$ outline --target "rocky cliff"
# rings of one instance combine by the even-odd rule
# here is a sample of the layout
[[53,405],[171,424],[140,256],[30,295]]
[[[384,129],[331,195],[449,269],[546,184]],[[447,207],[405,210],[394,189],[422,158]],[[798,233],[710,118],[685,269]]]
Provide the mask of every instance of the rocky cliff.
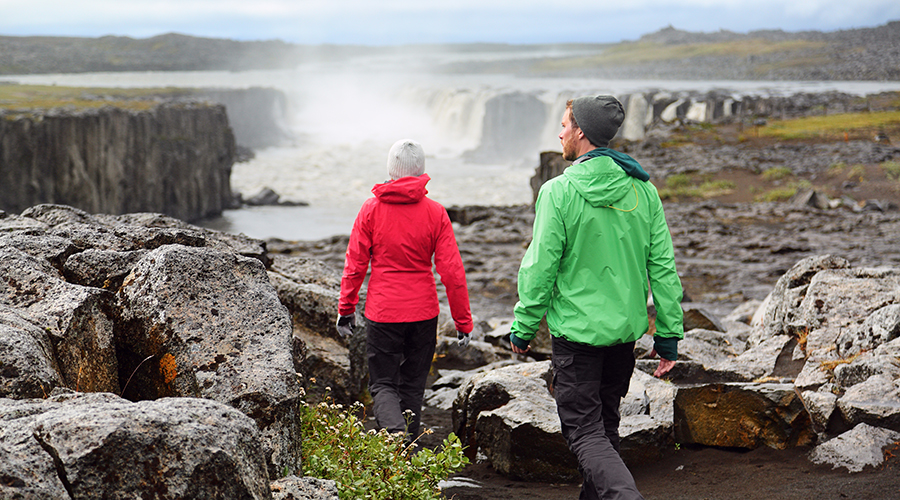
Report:
[[144,109],[128,109],[124,106],[105,106],[97,109],[75,110],[62,109],[0,112],[0,209],[17,213],[39,203],[60,203],[95,213],[120,214],[138,212],[157,212],[190,221],[218,214],[231,203],[232,195],[229,178],[235,155],[235,140],[223,106],[204,102],[171,100],[156,103]]

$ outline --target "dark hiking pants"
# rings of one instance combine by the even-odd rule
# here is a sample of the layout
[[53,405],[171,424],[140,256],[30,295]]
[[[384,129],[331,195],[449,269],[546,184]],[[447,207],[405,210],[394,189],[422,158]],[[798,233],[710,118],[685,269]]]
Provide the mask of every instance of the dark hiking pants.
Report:
[[634,342],[606,347],[596,347],[572,342],[553,336],[552,341],[553,386],[563,435],[572,451],[576,456],[584,480],[580,500],[618,499],[627,500],[643,499],[636,487],[632,476],[619,455],[619,405],[622,397],[626,395],[635,363],[633,351]]
[[[411,441],[418,437],[425,386],[435,350],[436,341],[437,317],[429,320],[404,323],[379,323],[367,320],[367,353],[369,372],[369,389],[374,401],[373,409],[378,426],[392,433],[405,432]],[[409,418],[404,416],[406,409],[413,413]]]

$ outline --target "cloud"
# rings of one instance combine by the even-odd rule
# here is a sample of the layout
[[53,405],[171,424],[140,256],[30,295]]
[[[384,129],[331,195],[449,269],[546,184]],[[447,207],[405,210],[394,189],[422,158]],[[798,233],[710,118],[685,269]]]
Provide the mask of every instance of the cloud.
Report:
[[671,24],[680,29],[709,32],[721,29],[744,32],[761,29],[808,30],[826,31],[879,25],[900,17],[900,3],[895,0],[794,0],[634,0],[630,2],[599,0],[572,0],[562,3],[539,0],[324,0],[147,0],[136,2],[101,0],[31,0],[0,0],[0,35],[52,35],[99,36],[110,34],[145,37],[174,31],[192,35],[242,39],[279,39],[302,43],[336,43],[391,44],[445,42],[614,42],[636,38]]

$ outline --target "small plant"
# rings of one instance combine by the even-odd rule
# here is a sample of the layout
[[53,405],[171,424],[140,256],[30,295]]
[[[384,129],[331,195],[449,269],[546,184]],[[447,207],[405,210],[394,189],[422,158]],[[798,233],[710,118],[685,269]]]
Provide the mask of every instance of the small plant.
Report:
[[797,186],[787,187],[770,190],[756,196],[754,199],[759,202],[773,202],[786,201],[793,197],[797,192]]
[[762,173],[763,180],[770,181],[777,181],[794,176],[790,168],[786,167],[776,167],[767,170]]
[[881,164],[881,168],[882,168],[889,179],[896,181],[900,181],[900,163],[893,161],[886,161]]
[[410,500],[443,498],[437,484],[469,463],[459,439],[452,433],[444,440],[439,452],[424,447],[415,451],[416,443],[407,443],[403,434],[390,434],[386,431],[365,430],[363,423],[356,415],[363,413],[363,404],[357,403],[348,409],[340,405],[324,402],[313,405],[301,404],[303,440],[303,475],[336,481],[340,499],[361,499]]
[[833,176],[841,175],[847,167],[846,163],[842,162],[838,162],[833,164],[828,167],[828,171],[829,175],[835,175]]
[[725,180],[704,180],[698,184],[691,177],[686,174],[674,174],[666,179],[665,187],[658,189],[661,199],[684,198],[699,198],[706,199],[731,193],[736,187],[733,182]]
[[861,182],[864,181],[865,167],[862,165],[855,165],[851,167],[847,175],[847,179],[857,179]]
[[820,367],[824,370],[829,372],[833,372],[836,367],[843,364],[847,364],[851,363],[857,359],[862,353],[862,351],[853,355],[848,358],[820,362]]
[[676,189],[689,187],[693,184],[690,178],[687,174],[674,174],[666,178],[665,182],[667,188]]

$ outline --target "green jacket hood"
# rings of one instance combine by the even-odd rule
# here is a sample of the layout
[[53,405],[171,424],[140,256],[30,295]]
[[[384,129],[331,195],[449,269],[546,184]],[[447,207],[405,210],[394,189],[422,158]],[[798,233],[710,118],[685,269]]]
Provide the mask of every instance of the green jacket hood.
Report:
[[582,162],[573,164],[565,170],[563,175],[569,180],[576,191],[593,207],[604,207],[614,204],[632,192],[632,185],[635,179],[631,177],[609,157],[599,156]]

